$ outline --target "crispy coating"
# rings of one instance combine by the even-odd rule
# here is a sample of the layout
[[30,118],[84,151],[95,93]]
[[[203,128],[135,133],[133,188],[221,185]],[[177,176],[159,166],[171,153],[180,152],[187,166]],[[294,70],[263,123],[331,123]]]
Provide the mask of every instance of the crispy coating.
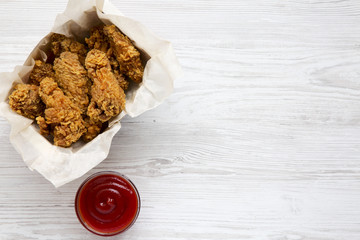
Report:
[[50,135],[50,127],[46,122],[45,118],[41,116],[38,116],[36,119],[37,123],[39,126],[40,130],[40,134],[44,136],[46,136]]
[[9,104],[12,110],[30,119],[34,119],[42,114],[46,106],[43,104],[39,95],[39,87],[35,85],[25,84],[17,84],[14,88],[14,90],[9,97]]
[[51,47],[53,54],[54,52],[55,57],[59,57],[61,53],[66,51],[78,54],[79,55],[79,59],[82,64],[84,64],[85,59],[87,52],[85,45],[73,39],[67,37],[64,35],[55,33],[51,35]]
[[113,70],[119,71],[120,70],[120,66],[115,57],[113,53],[112,48],[110,48],[107,54],[110,62],[110,66],[111,65]]
[[50,124],[54,127],[53,131],[54,139],[54,145],[64,147],[69,147],[72,143],[77,141],[85,131],[84,121],[81,115],[81,111],[63,92],[58,86],[54,79],[50,78],[46,78],[41,81],[39,91],[40,96],[43,101],[46,105],[45,114],[46,124]]
[[110,62],[105,53],[99,50],[93,49],[88,53],[85,61],[85,65],[88,70],[89,76],[93,80],[93,84],[91,90],[92,98],[88,108],[87,114],[93,122],[104,122],[108,121],[112,117],[118,115],[125,107],[125,94],[118,82],[115,76],[111,70]]
[[63,91],[66,96],[77,106],[78,106],[83,114],[85,114],[89,103],[89,98],[88,96],[89,92],[90,80],[87,76],[87,72],[80,62],[77,54],[69,52],[62,52],[60,57],[55,59],[54,64],[55,75],[55,79],[59,86]]
[[88,117],[84,119],[85,121],[86,132],[83,134],[82,139],[86,142],[88,142],[92,140],[100,133],[102,126],[102,122],[99,121],[97,122],[92,121],[89,117]]
[[44,62],[40,60],[36,60],[33,69],[30,74],[29,78],[29,82],[30,84],[39,85],[39,84],[43,78],[48,77],[54,77],[54,73],[53,70],[52,65]]
[[36,59],[34,67],[29,76],[29,84],[18,84],[15,89],[9,97],[9,105],[16,112],[28,118],[35,119],[40,129],[40,134],[47,136],[53,136],[54,144],[61,147],[69,147],[81,138],[86,142],[93,140],[107,125],[109,120],[122,112],[125,108],[125,91],[129,88],[130,80],[136,83],[141,83],[144,69],[140,57],[140,53],[134,46],[128,37],[122,34],[114,25],[109,26],[101,25],[91,29],[89,38],[85,39],[86,45],[64,35],[55,33],[50,36],[51,51],[48,55],[48,63]]
[[90,32],[90,37],[85,39],[89,49],[96,49],[106,53],[107,57],[109,58],[110,64],[119,82],[124,90],[126,90],[127,86],[128,85],[125,79],[121,77],[120,71],[119,68],[119,64],[116,59],[113,53],[113,51],[107,38],[104,33],[104,29],[105,25],[101,25],[99,26],[93,27]]
[[143,76],[144,68],[141,62],[140,53],[131,42],[128,37],[124,35],[117,29],[115,25],[108,25],[110,26],[105,26],[103,30],[109,41],[114,55],[116,58],[120,66],[120,71],[127,76],[136,83],[141,83]]
[[116,78],[117,79],[119,84],[121,88],[125,91],[127,90],[129,85],[129,81],[127,81],[123,75],[117,70],[114,70],[114,74]]
[[90,31],[90,37],[85,39],[85,41],[87,44],[89,49],[96,49],[104,52],[105,53],[109,53],[108,57],[111,53],[110,46],[110,44],[106,38],[106,37],[103,32],[104,25],[100,25],[100,26],[93,27]]

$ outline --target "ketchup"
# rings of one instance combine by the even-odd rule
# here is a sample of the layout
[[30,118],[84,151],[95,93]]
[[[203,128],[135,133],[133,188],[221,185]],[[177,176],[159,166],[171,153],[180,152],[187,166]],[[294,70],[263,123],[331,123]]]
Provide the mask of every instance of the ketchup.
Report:
[[83,182],[76,195],[75,204],[76,213],[80,221],[86,229],[96,234],[104,236],[112,236],[127,230],[135,221],[139,213],[140,207],[140,199],[138,191],[132,183],[124,176],[118,173],[108,171],[110,172],[101,172],[93,175]]

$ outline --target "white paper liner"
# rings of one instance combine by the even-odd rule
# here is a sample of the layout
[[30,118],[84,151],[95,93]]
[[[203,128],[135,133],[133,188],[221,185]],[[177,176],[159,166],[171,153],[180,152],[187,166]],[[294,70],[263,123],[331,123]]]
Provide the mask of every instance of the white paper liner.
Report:
[[[170,42],[159,38],[137,21],[126,17],[120,12],[107,0],[70,0],[64,13],[58,15],[50,34],[41,40],[29,56],[23,66],[17,66],[13,73],[0,73],[0,113],[11,125],[10,140],[15,149],[20,153],[24,161],[30,169],[36,170],[52,183],[56,188],[80,177],[105,159],[109,152],[113,136],[121,129],[120,121],[126,114],[135,117],[159,105],[173,90],[173,82],[182,72],[173,50]],[[44,51],[49,51],[48,40],[51,33],[60,33],[70,37],[74,37],[79,40],[85,38],[92,27],[101,23],[114,24],[133,41],[136,46],[148,57],[144,73],[143,82],[138,86],[133,86],[127,94],[126,110],[109,122],[109,128],[89,143],[78,142],[68,149],[55,146],[39,134],[38,126],[31,120],[20,115],[11,110],[8,103],[8,98],[14,83],[27,82],[28,76],[34,65],[34,59],[47,60]]]

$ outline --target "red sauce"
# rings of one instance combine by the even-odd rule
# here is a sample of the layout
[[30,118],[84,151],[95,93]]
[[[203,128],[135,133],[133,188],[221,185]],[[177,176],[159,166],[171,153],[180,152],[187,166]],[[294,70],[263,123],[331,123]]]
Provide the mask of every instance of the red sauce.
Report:
[[77,215],[81,223],[90,231],[98,235],[109,236],[120,233],[128,229],[135,221],[138,215],[140,208],[140,200],[139,195],[134,185],[127,179],[123,176],[115,172],[101,172],[88,178],[80,187],[76,195],[75,206]]

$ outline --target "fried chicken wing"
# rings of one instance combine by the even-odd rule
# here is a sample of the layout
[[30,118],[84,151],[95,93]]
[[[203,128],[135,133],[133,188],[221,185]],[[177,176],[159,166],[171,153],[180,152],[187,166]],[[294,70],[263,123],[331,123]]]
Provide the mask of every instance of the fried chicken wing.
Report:
[[121,33],[116,27],[115,25],[108,25],[110,26],[105,26],[103,30],[109,41],[113,52],[120,66],[120,71],[127,76],[136,83],[141,83],[143,76],[144,68],[141,62],[140,53],[131,42],[129,38]]
[[90,32],[90,37],[85,39],[86,42],[90,50],[91,49],[97,49],[103,52],[108,56],[110,63],[111,66],[115,75],[119,82],[120,86],[124,91],[127,90],[129,83],[123,76],[120,72],[119,65],[119,64],[115,57],[113,53],[113,51],[107,38],[104,33],[104,25],[93,27]]
[[79,59],[82,64],[84,64],[85,59],[87,52],[85,45],[73,39],[67,37],[64,35],[55,33],[51,35],[51,47],[53,54],[54,52],[55,57],[59,57],[61,53],[66,51],[78,54],[79,55]]
[[54,73],[53,70],[52,65],[44,62],[40,60],[36,60],[33,69],[30,74],[29,77],[29,82],[30,84],[39,85],[39,84],[43,78],[48,77],[54,77]]
[[14,90],[9,97],[9,104],[12,110],[28,118],[33,119],[43,114],[46,105],[43,104],[39,95],[39,87],[35,85],[25,84],[17,84],[14,88]]
[[89,79],[87,76],[87,72],[80,62],[77,54],[69,52],[62,52],[60,57],[55,59],[54,64],[55,75],[55,79],[59,86],[63,91],[66,96],[77,106],[78,106],[83,114],[85,114],[87,107],[89,103],[89,99],[88,95],[90,90],[89,87],[91,84]]
[[[41,81],[39,89],[39,93],[41,98],[46,105],[45,114],[46,124],[50,124],[53,126],[54,144],[58,146],[65,147],[69,147],[72,143],[77,141],[85,131],[84,121],[81,115],[81,111],[63,92],[58,86],[54,79],[50,78],[46,78]],[[42,119],[39,119],[40,123],[43,124]]]
[[118,115],[125,107],[125,94],[123,90],[120,86],[115,76],[111,70],[110,62],[105,53],[99,50],[93,49],[88,53],[85,61],[85,65],[88,70],[89,76],[93,80],[93,84],[91,89],[91,93],[92,97],[87,111],[87,115],[95,122],[99,121],[104,122],[108,121],[112,117]]

